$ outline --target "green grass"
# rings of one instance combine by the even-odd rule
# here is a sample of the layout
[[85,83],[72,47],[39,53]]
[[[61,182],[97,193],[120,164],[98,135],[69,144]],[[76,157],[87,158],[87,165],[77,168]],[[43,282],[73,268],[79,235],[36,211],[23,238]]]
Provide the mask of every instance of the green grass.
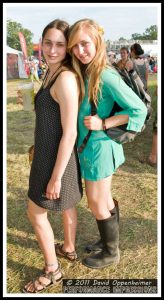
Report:
[[[145,130],[142,134],[138,135],[135,141],[124,146],[126,161],[117,171],[113,178],[113,185],[112,189],[113,195],[119,202],[120,212],[120,248],[121,258],[120,262],[117,266],[113,265],[100,270],[89,269],[82,265],[81,261],[87,254],[83,251],[87,242],[95,241],[98,237],[97,227],[95,220],[87,206],[86,196],[84,191],[84,196],[78,207],[78,224],[77,231],[76,248],[78,255],[78,262],[72,263],[60,258],[61,264],[65,274],[63,278],[90,279],[111,279],[115,278],[120,279],[141,279],[146,278],[150,279],[157,278],[157,173],[155,169],[147,165],[140,163],[138,159],[141,155],[148,155],[151,149],[152,135],[152,129],[156,106],[155,87],[156,89],[156,75],[151,75],[149,82],[150,92],[153,97],[153,115]],[[16,93],[18,81],[11,80],[7,82],[7,185],[7,292],[12,294],[15,293],[21,293],[24,286],[29,280],[36,277],[43,267],[43,257],[38,245],[33,229],[28,220],[26,214],[26,207],[28,183],[28,179],[30,170],[27,153],[29,146],[33,144],[33,136],[35,117],[34,112],[24,112],[21,105],[16,105]],[[53,228],[56,242],[63,241],[63,228],[60,214],[55,214],[49,211],[49,218]],[[45,293],[62,293],[62,285],[56,287],[50,287]]]

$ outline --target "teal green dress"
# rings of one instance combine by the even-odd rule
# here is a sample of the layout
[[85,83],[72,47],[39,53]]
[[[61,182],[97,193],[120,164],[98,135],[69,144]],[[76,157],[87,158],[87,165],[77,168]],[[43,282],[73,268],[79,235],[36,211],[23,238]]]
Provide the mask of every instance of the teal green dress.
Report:
[[[110,68],[103,69],[101,76],[101,96],[99,95],[97,111],[98,116],[102,119],[110,117],[109,116],[115,101],[124,109],[120,112],[115,113],[115,115],[124,114],[129,114],[129,120],[127,125],[127,129],[140,132],[145,120],[147,112],[146,107],[141,100],[125,83],[114,69]],[[113,174],[120,165],[124,163],[125,159],[122,145],[115,142],[107,136],[103,130],[98,131],[94,130],[91,135],[82,153],[79,153],[79,157],[81,169],[82,177],[87,180],[94,181],[100,180]],[[85,96],[80,106],[78,117],[78,146],[79,148],[88,132],[88,130],[84,124],[84,117],[91,115],[91,106],[88,100],[88,81],[86,81],[85,88]]]

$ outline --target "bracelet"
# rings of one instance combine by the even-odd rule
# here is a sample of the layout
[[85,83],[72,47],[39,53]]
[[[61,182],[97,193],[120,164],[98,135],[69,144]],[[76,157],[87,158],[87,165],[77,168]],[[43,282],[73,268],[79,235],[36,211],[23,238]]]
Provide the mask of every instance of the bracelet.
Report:
[[106,127],[105,120],[106,119],[102,119],[102,125],[104,132],[107,128]]

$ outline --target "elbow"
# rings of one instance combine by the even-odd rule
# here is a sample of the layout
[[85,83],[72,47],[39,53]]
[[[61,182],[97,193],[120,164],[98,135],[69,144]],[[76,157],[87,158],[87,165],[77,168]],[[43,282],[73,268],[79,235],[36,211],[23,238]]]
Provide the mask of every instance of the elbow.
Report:
[[77,136],[77,130],[73,130],[68,133],[64,134],[63,135],[63,139],[66,141],[68,141],[68,143],[75,143]]

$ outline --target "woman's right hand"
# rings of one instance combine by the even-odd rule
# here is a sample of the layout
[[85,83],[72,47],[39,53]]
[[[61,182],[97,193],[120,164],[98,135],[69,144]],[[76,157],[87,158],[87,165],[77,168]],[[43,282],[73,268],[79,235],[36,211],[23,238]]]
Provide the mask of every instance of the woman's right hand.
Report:
[[57,199],[60,197],[61,183],[61,179],[52,180],[54,179],[52,178],[51,178],[48,183],[46,190],[46,198],[50,200]]
[[17,93],[17,98],[16,103],[18,104],[22,104],[23,106],[23,96],[20,90],[18,90]]

